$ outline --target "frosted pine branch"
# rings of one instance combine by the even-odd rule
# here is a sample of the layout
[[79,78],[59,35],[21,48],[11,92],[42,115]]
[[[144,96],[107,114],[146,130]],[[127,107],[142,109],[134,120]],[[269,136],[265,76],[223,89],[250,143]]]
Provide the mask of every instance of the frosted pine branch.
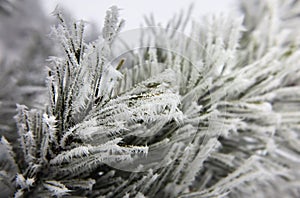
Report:
[[[294,23],[294,16],[288,12],[298,13],[298,2],[274,1],[257,3],[242,1],[240,5],[244,11],[245,17],[220,15],[206,16],[201,23],[194,22],[189,37],[177,30],[184,31],[189,20],[190,12],[185,16],[182,12],[171,20],[166,27],[159,26],[153,16],[146,18],[146,24],[153,27],[143,29],[138,48],[130,49],[130,39],[123,40],[124,53],[115,55],[123,46],[118,43],[124,21],[119,19],[119,10],[115,5],[109,9],[105,18],[102,35],[99,39],[89,43],[85,41],[85,22],[79,21],[71,24],[65,20],[60,10],[53,12],[60,23],[52,29],[53,37],[60,43],[63,54],[57,57],[50,57],[47,72],[48,101],[43,109],[33,109],[18,104],[15,118],[19,136],[19,147],[14,149],[4,137],[1,137],[0,184],[11,191],[17,197],[25,196],[65,197],[69,196],[92,197],[266,197],[298,197],[300,176],[299,169],[299,81],[300,73],[297,37],[290,31],[292,27],[298,31]],[[258,17],[251,12],[256,9]]]

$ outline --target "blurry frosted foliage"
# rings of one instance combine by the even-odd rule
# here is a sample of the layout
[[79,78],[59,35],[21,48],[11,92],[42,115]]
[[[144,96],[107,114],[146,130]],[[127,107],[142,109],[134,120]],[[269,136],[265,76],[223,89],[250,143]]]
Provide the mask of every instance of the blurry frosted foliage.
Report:
[[16,132],[15,123],[13,117],[16,113],[16,103],[23,103],[31,107],[38,107],[44,104],[42,95],[46,93],[45,84],[45,78],[44,71],[45,59],[52,53],[53,45],[47,37],[47,33],[49,30],[49,23],[36,0],[1,0],[0,3],[0,82],[0,133],[1,135],[5,134],[8,139],[13,141],[16,136]]
[[[300,70],[300,53],[295,22],[300,13],[298,1],[256,1],[250,2],[245,0],[240,4],[245,17],[211,15],[192,23],[191,34],[185,37],[182,33],[190,20],[188,14],[181,13],[175,17],[164,27],[157,24],[153,16],[146,18],[146,25],[157,28],[142,29],[138,47],[132,48],[130,39],[122,39],[121,29],[125,21],[119,19],[119,9],[114,6],[107,11],[101,37],[93,42],[86,42],[84,38],[85,23],[81,21],[73,23],[66,22],[60,11],[54,11],[59,23],[52,31],[54,37],[60,44],[63,55],[50,58],[47,68],[47,80],[48,99],[44,107],[36,109],[18,104],[15,119],[18,129],[20,150],[16,153],[6,137],[1,138],[0,179],[1,189],[8,195],[18,197],[171,197],[300,197],[300,191],[300,137],[300,88],[299,84]],[[121,46],[128,50],[125,54]]]

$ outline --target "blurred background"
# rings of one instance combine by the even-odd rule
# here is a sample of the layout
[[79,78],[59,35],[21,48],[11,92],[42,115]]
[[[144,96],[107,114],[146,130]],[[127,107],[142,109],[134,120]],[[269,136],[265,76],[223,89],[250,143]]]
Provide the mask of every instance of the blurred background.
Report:
[[77,19],[83,19],[91,22],[95,22],[98,26],[102,24],[103,18],[104,20],[106,10],[113,5],[116,5],[123,10],[121,12],[121,17],[126,20],[125,30],[136,28],[139,28],[141,23],[143,22],[143,16],[152,13],[154,14],[156,19],[158,19],[163,23],[170,19],[177,12],[183,9],[187,9],[190,4],[194,3],[194,10],[192,16],[193,18],[197,18],[209,13],[230,12],[236,7],[235,0],[184,0],[186,1],[178,0],[111,0],[107,1],[91,0],[41,0],[41,3],[47,15],[48,15],[54,10],[57,5],[63,7]]

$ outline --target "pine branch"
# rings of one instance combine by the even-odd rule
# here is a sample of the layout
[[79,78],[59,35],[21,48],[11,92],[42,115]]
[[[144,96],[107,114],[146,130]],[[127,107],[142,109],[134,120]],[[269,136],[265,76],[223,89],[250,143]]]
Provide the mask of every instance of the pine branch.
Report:
[[[299,83],[300,71],[298,62],[299,53],[293,38],[284,38],[280,28],[286,28],[278,14],[281,9],[297,11],[291,5],[298,7],[298,2],[272,4],[265,2],[255,5],[244,0],[242,4],[246,14],[245,18],[229,16],[209,16],[203,19],[203,24],[193,23],[191,38],[178,33],[178,29],[185,30],[190,14],[185,15],[182,11],[170,21],[166,28],[152,28],[142,33],[140,52],[123,53],[121,57],[114,58],[114,46],[124,22],[119,19],[118,8],[114,6],[107,11],[101,39],[87,44],[84,38],[85,25],[82,21],[68,24],[58,9],[54,13],[60,22],[53,32],[59,42],[64,53],[59,57],[51,57],[48,69],[47,83],[49,95],[44,110],[30,110],[24,105],[17,105],[17,114],[15,118],[18,128],[20,147],[16,157],[13,149],[5,138],[1,138],[1,158],[0,184],[15,193],[15,197],[37,196],[136,197],[245,197],[253,195],[275,197],[282,193],[296,197],[300,175],[298,170],[299,162]],[[249,12],[257,6],[261,21]],[[156,26],[156,20],[152,17],[146,19],[146,24]],[[291,21],[294,15],[282,14]],[[267,26],[271,27],[265,32]]]

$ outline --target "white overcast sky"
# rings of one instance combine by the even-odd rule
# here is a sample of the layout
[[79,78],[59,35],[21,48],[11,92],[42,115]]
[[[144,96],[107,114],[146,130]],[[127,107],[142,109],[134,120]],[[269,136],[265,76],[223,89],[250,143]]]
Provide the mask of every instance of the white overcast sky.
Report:
[[49,15],[54,9],[58,5],[65,8],[77,19],[82,19],[88,21],[93,21],[100,26],[103,22],[106,10],[113,5],[116,5],[123,10],[121,10],[121,18],[126,20],[125,30],[139,28],[141,23],[143,22],[143,16],[152,13],[154,14],[156,20],[164,23],[172,17],[174,13],[178,12],[182,9],[187,9],[190,3],[194,2],[194,9],[192,17],[195,19],[209,13],[231,12],[236,6],[235,3],[239,0],[41,0],[41,3]]

